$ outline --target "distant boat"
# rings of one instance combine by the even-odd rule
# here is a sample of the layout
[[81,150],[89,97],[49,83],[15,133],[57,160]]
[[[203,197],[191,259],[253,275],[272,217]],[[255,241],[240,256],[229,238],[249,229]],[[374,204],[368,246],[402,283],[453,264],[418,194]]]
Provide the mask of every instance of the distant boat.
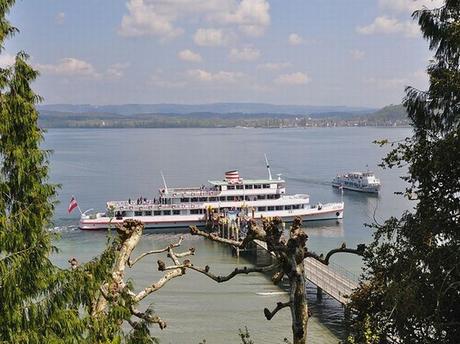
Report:
[[336,176],[332,181],[332,186],[337,188],[344,189],[361,192],[370,193],[378,193],[381,187],[381,183],[379,179],[375,175],[373,172],[367,171],[365,172],[353,172]]

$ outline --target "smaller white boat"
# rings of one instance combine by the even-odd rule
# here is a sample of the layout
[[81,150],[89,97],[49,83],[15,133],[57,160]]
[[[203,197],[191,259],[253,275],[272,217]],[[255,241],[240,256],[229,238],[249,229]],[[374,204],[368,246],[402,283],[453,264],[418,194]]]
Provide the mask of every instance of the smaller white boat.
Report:
[[336,176],[332,181],[332,186],[338,188],[361,192],[370,193],[378,193],[380,190],[381,184],[380,180],[376,177],[374,173],[369,171],[364,172],[353,172]]

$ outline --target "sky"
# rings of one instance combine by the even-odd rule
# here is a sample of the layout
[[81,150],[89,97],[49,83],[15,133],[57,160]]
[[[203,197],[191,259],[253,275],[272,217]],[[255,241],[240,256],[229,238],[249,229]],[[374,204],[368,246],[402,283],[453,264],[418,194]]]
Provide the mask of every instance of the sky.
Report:
[[46,104],[61,103],[84,104],[169,103],[194,104],[220,102],[261,102],[277,104],[318,105],[336,105],[376,107],[400,103],[404,95],[404,88],[409,85],[422,89],[427,87],[426,67],[432,55],[411,15],[416,8],[441,6],[443,0],[77,0],[18,0],[8,19],[21,31],[6,46],[0,57],[0,66],[8,65],[18,51],[26,51],[30,56],[30,63],[42,73],[34,85]]

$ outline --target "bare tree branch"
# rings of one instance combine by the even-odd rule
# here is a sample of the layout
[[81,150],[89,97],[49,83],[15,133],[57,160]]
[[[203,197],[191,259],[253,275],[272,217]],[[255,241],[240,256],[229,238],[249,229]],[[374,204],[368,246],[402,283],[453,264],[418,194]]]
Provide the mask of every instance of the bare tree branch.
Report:
[[240,268],[236,268],[229,274],[225,276],[219,276],[214,274],[210,272],[210,266],[203,267],[205,268],[195,266],[191,264],[187,265],[184,265],[184,267],[201,273],[207,276],[215,281],[219,283],[225,282],[240,274],[247,274],[256,272],[261,273],[267,272],[272,270],[278,268],[278,265],[276,264],[263,267],[255,267],[251,268],[247,267]]
[[162,330],[167,327],[167,326],[166,322],[161,319],[158,315],[152,314],[149,310],[145,312],[142,312],[133,307],[131,307],[131,313],[135,316],[146,321],[151,324],[158,324],[161,330]]
[[163,287],[166,283],[175,278],[181,276],[186,273],[184,268],[174,268],[176,269],[170,271],[164,275],[161,279],[147,287],[133,297],[133,301],[137,303],[152,293],[158,290]]
[[264,314],[267,320],[271,320],[276,313],[280,310],[286,307],[291,307],[292,304],[291,301],[287,301],[289,302],[281,303],[283,302],[278,302],[276,308],[272,311],[271,311],[267,308],[264,309]]
[[171,248],[179,247],[181,244],[183,240],[183,236],[180,236],[179,240],[177,243],[171,244],[169,246],[162,249],[149,251],[142,254],[135,259],[133,260],[132,261],[130,257],[128,260],[128,266],[130,267],[134,266],[135,263],[143,258],[148,255],[155,254],[159,254],[165,252],[166,252]]

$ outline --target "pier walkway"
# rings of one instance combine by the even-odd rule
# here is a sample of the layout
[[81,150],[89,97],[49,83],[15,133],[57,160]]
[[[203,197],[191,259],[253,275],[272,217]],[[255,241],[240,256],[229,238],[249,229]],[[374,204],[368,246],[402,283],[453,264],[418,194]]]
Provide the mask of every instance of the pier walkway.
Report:
[[[350,273],[343,269],[339,272],[337,267],[326,265],[311,257],[307,257],[304,261],[305,276],[308,280],[337,301],[344,305],[348,303],[349,299],[347,296],[351,295],[353,290],[358,286],[357,279]],[[253,240],[256,244],[267,251],[267,247],[266,243],[258,240]]]

